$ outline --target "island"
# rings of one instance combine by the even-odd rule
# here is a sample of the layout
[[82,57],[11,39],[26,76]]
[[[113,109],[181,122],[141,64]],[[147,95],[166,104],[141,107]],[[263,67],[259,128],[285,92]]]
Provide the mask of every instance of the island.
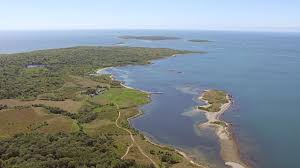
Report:
[[221,147],[221,156],[225,163],[225,164],[234,168],[244,168],[249,167],[241,160],[238,147],[236,142],[233,136],[231,131],[230,124],[220,119],[224,112],[228,110],[230,106],[233,102],[232,96],[230,96],[227,92],[220,90],[216,90],[212,89],[210,90],[205,90],[199,98],[199,99],[207,104],[199,106],[198,105],[197,109],[205,113],[206,119],[207,117],[207,122],[199,125],[200,128],[205,128],[210,127],[215,128],[216,135],[218,136]]
[[188,40],[189,42],[202,43],[213,42],[209,40],[193,39],[192,40]]
[[136,36],[126,35],[124,36],[119,36],[119,38],[124,39],[128,39],[126,40],[130,39],[143,40],[154,41],[169,40],[178,40],[182,38],[175,37],[161,36]]
[[83,167],[94,168],[98,167],[113,168],[129,167],[134,168],[151,168],[182,167],[186,168],[205,167],[191,161],[184,153],[169,147],[157,145],[131,126],[128,120],[142,114],[138,107],[149,102],[150,98],[148,93],[126,87],[119,81],[115,80],[108,75],[100,75],[96,72],[108,67],[143,64],[148,64],[151,60],[179,54],[185,54],[190,52],[160,48],[102,47],[86,47],[77,47],[43,50],[21,53],[0,55],[0,167],[28,167],[32,168],[49,167]]

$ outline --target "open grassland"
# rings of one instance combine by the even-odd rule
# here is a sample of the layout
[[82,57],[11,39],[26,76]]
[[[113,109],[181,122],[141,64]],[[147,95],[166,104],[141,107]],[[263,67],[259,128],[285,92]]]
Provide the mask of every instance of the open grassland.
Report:
[[51,134],[61,132],[69,133],[78,131],[79,129],[76,123],[76,121],[66,117],[57,115],[49,114],[44,110],[40,108],[25,108],[21,109],[0,110],[0,135],[3,137],[11,137],[17,134],[22,133],[40,132],[41,133],[49,133]]
[[105,92],[97,98],[106,100],[113,103],[118,105],[120,109],[124,108],[135,107],[139,105],[148,103],[150,101],[149,96],[147,93],[141,92],[136,90],[123,88],[112,88]]
[[142,114],[137,107],[131,107],[133,108],[129,108],[121,109],[119,110],[121,115],[120,116],[119,122],[122,127],[126,128],[130,128],[130,123],[128,122],[128,118],[129,119],[138,115],[141,115]]
[[188,52],[179,50],[118,47],[73,47],[75,48],[56,49],[6,55],[0,55],[0,160],[0,167],[29,168],[50,168],[58,167],[75,168],[79,167],[92,168],[131,168],[178,167],[178,165],[185,165],[182,167],[189,167],[188,161],[172,149],[160,147],[147,142],[141,134],[130,126],[128,119],[140,113],[138,106],[148,103],[150,99],[148,94],[136,90],[125,88],[117,81],[112,80],[108,75],[94,76],[95,70],[102,67],[126,65],[131,64],[147,64],[150,60],[161,58],[175,54],[183,54]]
[[26,101],[15,99],[2,99],[1,101],[0,99],[0,104],[5,105],[9,106],[7,107],[25,106],[31,106],[35,104],[44,104],[48,106],[57,107],[62,109],[73,113],[77,113],[81,107],[82,106],[82,102],[78,101],[68,100],[69,99],[62,101],[54,101],[40,100]]
[[201,106],[197,107],[201,110],[202,110],[210,112],[216,112],[220,111],[223,104],[225,104],[229,102],[227,96],[228,96],[226,92],[218,90],[208,90],[203,93],[201,99],[207,102],[209,104],[204,106]]

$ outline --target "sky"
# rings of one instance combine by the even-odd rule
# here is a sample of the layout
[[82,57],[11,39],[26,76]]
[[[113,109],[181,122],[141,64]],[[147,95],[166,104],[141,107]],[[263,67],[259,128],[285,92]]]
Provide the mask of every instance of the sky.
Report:
[[161,29],[204,30],[223,30],[268,31],[300,31],[300,0],[0,0],[0,30],[42,30],[73,29]]

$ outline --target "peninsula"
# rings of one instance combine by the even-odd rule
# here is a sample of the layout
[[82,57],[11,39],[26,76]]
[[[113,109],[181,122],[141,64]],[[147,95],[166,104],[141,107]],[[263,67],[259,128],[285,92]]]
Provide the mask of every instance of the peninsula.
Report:
[[224,161],[226,165],[230,166],[233,168],[246,168],[247,166],[241,161],[237,145],[234,139],[230,129],[230,125],[226,122],[221,120],[220,118],[224,112],[226,112],[232,103],[232,98],[229,94],[224,91],[218,90],[205,90],[199,98],[200,100],[205,102],[206,105],[199,106],[196,108],[205,113],[206,117],[208,121],[205,123],[199,125],[200,128],[210,127],[214,128],[217,136],[218,136],[221,147],[221,156]]
[[101,68],[134,64],[148,64],[151,60],[179,54],[185,54],[190,52],[169,49],[157,48],[104,47],[71,47],[73,48],[52,49],[13,54],[0,54],[0,165],[6,167],[24,167],[37,168],[50,166],[55,167],[109,167],[113,168],[126,167],[136,168],[181,167],[190,168],[203,167],[192,162],[173,148],[159,146],[149,142],[146,137],[132,127],[128,120],[133,117],[142,114],[137,107],[150,101],[149,94],[133,89],[124,87],[120,82],[113,79],[106,75],[99,75],[95,72]]

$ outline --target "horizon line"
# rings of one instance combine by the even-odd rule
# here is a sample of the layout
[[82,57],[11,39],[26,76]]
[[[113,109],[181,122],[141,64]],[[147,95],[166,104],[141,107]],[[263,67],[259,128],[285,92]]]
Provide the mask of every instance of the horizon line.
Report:
[[188,29],[178,28],[56,28],[52,29],[0,29],[0,31],[86,31],[108,30],[140,30],[151,31],[149,30],[158,31],[206,31],[225,32],[249,32],[276,33],[300,33],[300,30],[277,30],[257,29],[213,29],[200,29],[192,28]]

